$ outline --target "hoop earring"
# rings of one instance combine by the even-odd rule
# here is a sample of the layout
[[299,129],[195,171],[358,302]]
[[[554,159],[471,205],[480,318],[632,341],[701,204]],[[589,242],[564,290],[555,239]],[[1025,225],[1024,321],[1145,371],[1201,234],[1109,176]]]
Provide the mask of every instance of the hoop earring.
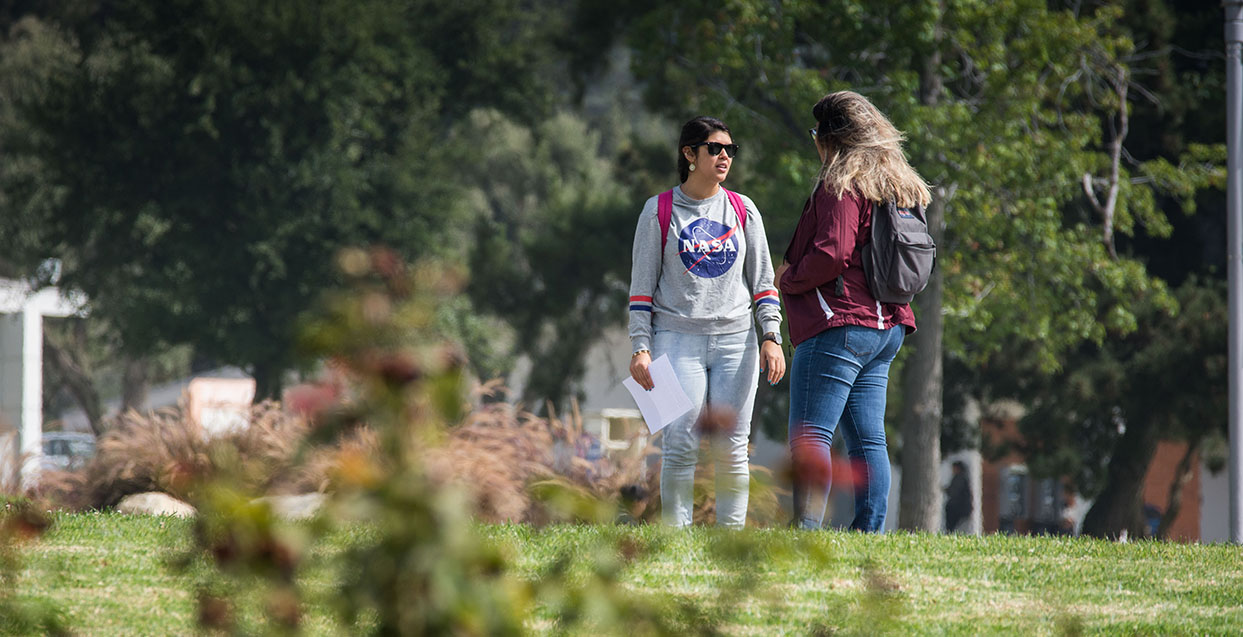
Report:
[[696,166],[694,163],[690,163],[688,167],[691,172],[695,171],[696,170]]

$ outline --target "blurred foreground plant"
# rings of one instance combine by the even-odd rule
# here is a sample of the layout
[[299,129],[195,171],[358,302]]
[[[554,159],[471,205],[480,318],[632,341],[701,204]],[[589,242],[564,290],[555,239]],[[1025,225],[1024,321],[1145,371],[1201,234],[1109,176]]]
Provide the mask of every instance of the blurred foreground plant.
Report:
[[[349,632],[381,635],[524,634],[536,606],[549,611],[558,630],[581,631],[587,626],[607,633],[676,634],[715,632],[694,603],[632,594],[619,584],[625,565],[642,552],[622,537],[558,556],[536,582],[517,577],[509,553],[475,533],[470,490],[444,474],[481,475],[445,469],[479,457],[454,455],[454,446],[473,439],[496,451],[490,469],[512,472],[540,505],[544,521],[614,521],[618,511],[613,501],[569,478],[548,475],[546,458],[522,467],[525,461],[555,453],[556,439],[567,432],[558,424],[528,422],[529,427],[489,427],[487,409],[467,418],[463,355],[439,332],[436,307],[459,288],[457,273],[431,265],[418,265],[411,271],[390,251],[345,250],[337,261],[349,286],[326,297],[322,312],[303,325],[303,353],[326,364],[336,380],[305,388],[291,400],[309,421],[306,454],[365,428],[374,432],[376,445],[338,454],[332,473],[333,490],[317,522],[293,527],[276,519],[266,505],[250,500],[240,461],[235,472],[222,471],[194,491],[199,511],[192,562],[207,565],[198,587],[200,625],[234,633],[297,632],[305,599],[297,579],[316,543],[332,532],[361,526],[367,530],[340,555],[339,588],[330,599]],[[570,460],[569,475],[587,469]],[[546,448],[523,452],[521,445]]]
[[49,516],[27,499],[0,497],[0,635],[51,635],[58,636],[70,634],[58,610],[46,600],[22,600],[17,598],[17,579],[22,567],[19,552],[21,545],[35,540],[49,528],[52,522]]
[[[644,539],[615,526],[593,536],[592,542],[557,548],[532,577],[520,577],[511,545],[482,538],[472,512],[484,519],[608,524],[650,516],[653,487],[645,453],[611,462],[587,460],[576,450],[585,439],[578,417],[538,419],[498,403],[468,411],[462,353],[440,331],[437,308],[458,289],[458,274],[434,265],[419,265],[410,270],[390,251],[348,250],[337,260],[348,285],[326,297],[322,311],[302,325],[304,354],[324,363],[332,380],[306,386],[289,396],[290,407],[304,416],[308,429],[300,455],[311,455],[321,447],[341,448],[328,472],[332,486],[320,515],[310,524],[292,525],[276,518],[266,504],[252,500],[246,462],[223,447],[212,452],[218,472],[192,491],[199,510],[191,563],[203,566],[197,592],[200,625],[236,634],[299,632],[308,596],[298,583],[320,543],[333,533],[353,535],[345,550],[330,558],[336,587],[327,599],[350,634],[399,635],[514,635],[551,627],[553,632],[646,635],[716,635],[751,603],[777,600],[776,588],[762,585],[768,569],[755,567],[775,550],[755,535],[722,532],[709,557],[728,581],[715,600],[694,592],[657,595],[626,587],[629,567],[676,536],[662,529]],[[337,443],[362,431],[371,431],[371,445],[342,447]]]

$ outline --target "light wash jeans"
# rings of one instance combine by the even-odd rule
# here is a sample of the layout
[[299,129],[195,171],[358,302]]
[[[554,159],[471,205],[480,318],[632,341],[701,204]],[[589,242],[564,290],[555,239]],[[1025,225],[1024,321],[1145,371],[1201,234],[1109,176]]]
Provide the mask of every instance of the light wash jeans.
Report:
[[826,330],[797,345],[791,365],[790,387],[789,439],[792,454],[803,461],[804,467],[795,466],[794,497],[794,525],[803,528],[819,528],[823,522],[831,481],[830,450],[836,428],[842,428],[855,476],[855,514],[851,529],[869,532],[883,532],[890,484],[890,469],[884,423],[889,368],[905,337],[905,328],[899,325],[886,330],[849,325]]
[[689,412],[663,429],[661,482],[662,520],[665,524],[678,527],[691,525],[693,516],[693,483],[701,436],[696,423],[705,405],[725,408],[737,414],[737,422],[731,431],[718,432],[709,439],[714,464],[717,525],[742,529],[746,520],[749,484],[748,445],[754,401],[759,375],[759,351],[755,329],[741,332],[716,335],[687,334],[665,330],[655,330],[652,343],[653,357],[668,355],[674,371],[693,406]]

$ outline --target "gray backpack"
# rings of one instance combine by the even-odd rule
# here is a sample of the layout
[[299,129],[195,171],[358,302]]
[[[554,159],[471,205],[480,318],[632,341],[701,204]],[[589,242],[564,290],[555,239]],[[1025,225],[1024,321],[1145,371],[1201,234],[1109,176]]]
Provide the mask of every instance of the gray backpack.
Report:
[[914,296],[925,288],[935,265],[936,246],[928,230],[925,206],[919,205],[913,209],[899,208],[892,201],[883,203],[874,203],[873,210],[870,241],[862,246],[862,264],[871,292],[875,299],[883,303],[908,304]]

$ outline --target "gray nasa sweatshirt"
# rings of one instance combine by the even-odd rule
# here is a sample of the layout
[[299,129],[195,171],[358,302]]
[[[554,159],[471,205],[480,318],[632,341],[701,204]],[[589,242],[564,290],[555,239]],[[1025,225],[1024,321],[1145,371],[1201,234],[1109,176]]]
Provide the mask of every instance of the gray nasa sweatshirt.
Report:
[[737,228],[738,218],[724,189],[708,199],[697,200],[685,195],[680,186],[673,189],[672,219],[665,244],[661,246],[661,234],[657,218],[657,196],[647,199],[637,225],[632,253],[629,333],[634,351],[650,348],[653,328],[693,334],[723,334],[739,332],[751,328],[751,306],[763,333],[779,331],[781,317],[779,300],[773,282],[773,269],[762,219],[753,201],[745,195],[741,197],[746,207],[746,224],[740,233]]

